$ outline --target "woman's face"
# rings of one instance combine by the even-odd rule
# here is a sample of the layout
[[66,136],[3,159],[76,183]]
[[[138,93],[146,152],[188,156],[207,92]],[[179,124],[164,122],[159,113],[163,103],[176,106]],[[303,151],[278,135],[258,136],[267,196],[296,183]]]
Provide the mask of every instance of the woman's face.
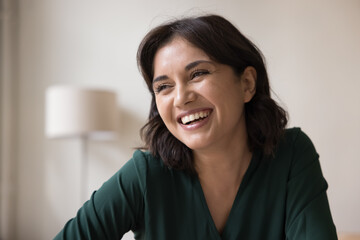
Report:
[[249,75],[256,77],[256,71],[252,68],[247,68],[242,75],[236,75],[231,67],[226,65],[220,64],[211,60],[207,54],[180,37],[176,37],[169,43],[158,50],[154,59],[154,72],[153,87],[155,94],[155,98],[158,110],[161,117],[169,131],[178,139],[194,151],[200,151],[212,149],[219,147],[225,146],[246,133],[244,113],[244,103],[250,101],[254,93],[252,85],[248,78]]

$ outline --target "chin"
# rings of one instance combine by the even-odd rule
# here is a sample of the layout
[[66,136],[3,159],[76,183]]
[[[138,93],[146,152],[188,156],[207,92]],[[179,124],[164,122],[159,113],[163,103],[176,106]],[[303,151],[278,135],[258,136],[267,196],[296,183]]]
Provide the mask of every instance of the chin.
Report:
[[194,151],[202,149],[205,149],[207,145],[206,145],[204,141],[200,141],[198,142],[183,142],[187,147]]
[[176,138],[189,148],[194,151],[204,149],[209,146],[211,141],[210,140],[207,136],[201,135],[202,136],[188,135],[183,135],[178,137],[174,135]]

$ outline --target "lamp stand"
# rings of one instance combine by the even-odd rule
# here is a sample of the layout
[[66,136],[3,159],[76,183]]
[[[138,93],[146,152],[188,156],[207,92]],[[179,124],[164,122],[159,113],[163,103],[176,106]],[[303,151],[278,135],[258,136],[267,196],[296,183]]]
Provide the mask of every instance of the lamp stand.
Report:
[[81,187],[80,191],[80,195],[81,199],[80,200],[82,205],[88,198],[87,194],[88,186],[88,139],[86,136],[82,136],[81,139],[81,153],[82,157],[81,162],[81,182],[80,187]]

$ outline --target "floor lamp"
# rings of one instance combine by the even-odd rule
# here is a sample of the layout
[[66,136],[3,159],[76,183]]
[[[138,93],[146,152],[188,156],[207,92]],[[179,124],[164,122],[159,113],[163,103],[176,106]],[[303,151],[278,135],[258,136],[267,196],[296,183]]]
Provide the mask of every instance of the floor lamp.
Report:
[[81,201],[87,200],[88,174],[88,151],[87,147],[89,139],[100,140],[105,140],[114,139],[116,136],[118,121],[118,113],[115,93],[111,91],[71,86],[51,86],[46,91],[46,125],[45,132],[47,137],[51,139],[66,138],[77,138],[81,139],[82,149],[81,154],[82,158],[81,173]]

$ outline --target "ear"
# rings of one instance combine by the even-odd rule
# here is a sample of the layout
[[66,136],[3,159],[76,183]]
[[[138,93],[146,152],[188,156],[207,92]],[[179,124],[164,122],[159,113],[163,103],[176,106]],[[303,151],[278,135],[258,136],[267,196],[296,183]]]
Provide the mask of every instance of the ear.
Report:
[[247,67],[246,67],[242,74],[241,79],[243,87],[244,95],[244,103],[250,102],[256,92],[256,87],[257,73],[255,68],[251,66]]

